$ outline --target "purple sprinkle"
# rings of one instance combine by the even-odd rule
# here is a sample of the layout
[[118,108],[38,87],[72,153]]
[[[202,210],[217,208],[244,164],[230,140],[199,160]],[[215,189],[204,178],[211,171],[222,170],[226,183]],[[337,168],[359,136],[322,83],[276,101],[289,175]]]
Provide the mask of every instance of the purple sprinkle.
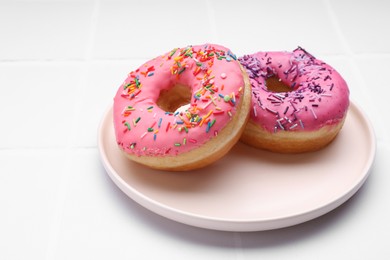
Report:
[[291,106],[293,107],[294,111],[298,111],[297,110],[292,101],[290,101]]
[[286,114],[289,109],[289,106],[286,106],[286,107],[283,114]]

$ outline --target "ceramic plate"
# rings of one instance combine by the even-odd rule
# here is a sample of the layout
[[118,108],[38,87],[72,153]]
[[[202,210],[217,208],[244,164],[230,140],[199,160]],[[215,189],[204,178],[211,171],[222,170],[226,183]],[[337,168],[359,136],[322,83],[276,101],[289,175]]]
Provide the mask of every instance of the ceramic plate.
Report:
[[112,121],[112,107],[106,112],[98,130],[98,145],[103,165],[114,183],[131,198],[146,208],[160,215],[179,222],[203,228],[230,231],[256,231],[280,228],[298,224],[320,216],[334,209],[346,201],[359,189],[366,179],[374,159],[376,146],[374,132],[367,118],[359,107],[352,102],[344,126],[334,141],[327,147],[317,152],[294,155],[285,155],[259,150],[239,143],[223,158],[210,166],[199,170],[187,172],[168,172],[153,170],[132,162],[124,157],[116,144]]

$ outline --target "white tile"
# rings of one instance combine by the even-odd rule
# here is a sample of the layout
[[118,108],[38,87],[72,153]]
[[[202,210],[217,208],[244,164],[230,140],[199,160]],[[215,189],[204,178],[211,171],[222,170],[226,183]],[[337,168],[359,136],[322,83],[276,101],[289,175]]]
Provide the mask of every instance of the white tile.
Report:
[[390,143],[390,139],[388,134],[390,131],[390,125],[387,119],[388,118],[387,114],[389,110],[388,103],[389,105],[388,86],[386,79],[385,79],[390,70],[390,56],[380,56],[376,55],[371,56],[362,56],[356,57],[356,61],[360,74],[361,78],[365,85],[365,93],[369,101],[366,108],[365,106],[366,113],[368,113],[376,131],[378,141],[382,141]]
[[207,11],[206,4],[206,0],[196,1],[167,0],[169,1],[149,0],[151,1],[102,1],[100,5],[98,24],[96,32],[96,40],[93,55],[94,58],[117,58],[121,59],[126,58],[152,58],[165,53],[176,47],[183,47],[189,45],[204,44],[212,39],[209,17]]
[[300,46],[311,52],[319,54],[338,54],[343,52],[340,40],[330,19],[326,7],[322,2],[305,0],[293,1],[231,1],[213,0],[212,4],[216,25],[216,33],[220,43],[229,47],[238,55],[248,54],[260,51],[290,51]]
[[389,27],[390,21],[390,1],[374,0],[355,1],[351,0],[345,1],[340,1],[330,0],[332,9],[336,15],[339,24],[342,32],[350,48],[355,52],[380,52],[389,53],[390,39]]
[[62,151],[50,150],[25,150],[21,151],[13,150],[0,150],[0,203],[1,207],[0,222],[0,242],[1,246],[0,255],[0,259],[45,259],[50,230],[50,225],[51,217],[55,208],[57,190],[62,173],[64,153]]
[[68,139],[74,112],[74,102],[80,82],[80,66],[76,63],[27,62],[27,63],[10,62],[0,63],[0,117],[2,121],[0,140],[0,148],[41,147],[52,147],[65,145]]
[[167,252],[172,251],[170,259],[235,259],[235,251],[231,233],[210,231],[188,226],[171,221],[152,213],[135,203],[116,187],[106,173],[99,161],[96,149],[78,149],[73,152],[70,162],[69,175],[70,182],[66,200],[63,207],[63,213],[60,231],[57,238],[56,247],[52,254],[53,259],[155,259],[158,255],[167,256]]
[[91,24],[90,23],[93,6],[93,2],[81,1],[83,2],[51,2],[47,1],[41,2],[37,1],[25,2],[2,1],[0,4],[0,27],[1,37],[0,60],[28,60],[37,59],[41,60],[52,59],[79,59],[84,57]]

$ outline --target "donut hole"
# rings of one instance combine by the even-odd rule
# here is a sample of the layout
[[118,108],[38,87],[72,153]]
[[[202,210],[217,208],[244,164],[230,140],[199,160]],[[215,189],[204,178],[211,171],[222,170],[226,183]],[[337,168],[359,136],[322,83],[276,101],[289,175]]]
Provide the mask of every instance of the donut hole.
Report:
[[290,92],[294,90],[294,89],[283,82],[279,77],[275,76],[272,76],[266,79],[266,86],[269,91],[278,93],[283,92]]
[[190,104],[191,100],[192,92],[191,94],[191,89],[187,86],[179,84],[174,85],[174,86],[167,90],[162,90],[156,103],[160,108],[166,112],[172,112],[172,113],[178,110],[179,108]]

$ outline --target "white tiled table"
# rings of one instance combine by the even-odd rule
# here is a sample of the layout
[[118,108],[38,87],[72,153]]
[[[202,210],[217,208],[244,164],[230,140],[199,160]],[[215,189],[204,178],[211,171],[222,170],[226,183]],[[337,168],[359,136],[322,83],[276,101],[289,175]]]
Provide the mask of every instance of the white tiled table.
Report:
[[[2,0],[0,6],[0,259],[390,259],[390,251],[388,239],[390,229],[390,126],[388,112],[390,57],[390,2],[378,0],[348,1],[327,0],[319,1],[215,1],[211,0],[189,1],[180,0],[118,1],[91,0],[79,1],[20,1]],[[335,67],[345,78],[350,86],[352,100],[361,106],[372,121],[377,137],[377,155],[370,177],[357,194],[341,207],[319,218],[297,226],[271,231],[248,233],[223,232],[206,230],[177,223],[159,216],[143,208],[124,195],[110,180],[100,162],[96,144],[97,128],[104,111],[111,104],[114,93],[127,74],[145,61],[173,48],[211,42],[228,46],[238,55],[264,50],[293,50],[298,44]]]

